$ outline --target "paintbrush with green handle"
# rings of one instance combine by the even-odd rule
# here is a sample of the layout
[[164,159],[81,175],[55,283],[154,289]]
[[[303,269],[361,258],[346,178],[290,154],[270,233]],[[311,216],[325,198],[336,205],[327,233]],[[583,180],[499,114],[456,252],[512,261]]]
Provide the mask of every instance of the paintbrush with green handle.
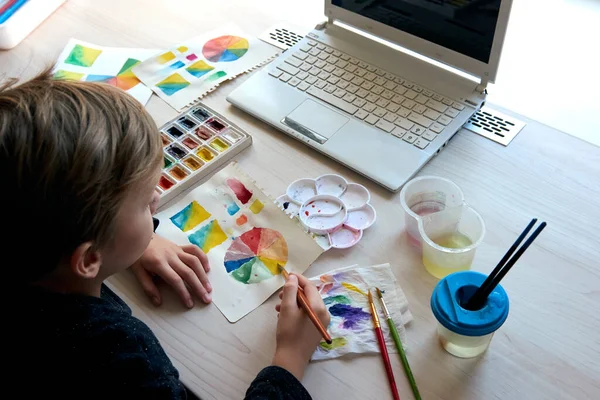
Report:
[[404,350],[396,327],[387,307],[383,297],[382,293],[379,288],[376,288],[377,293],[383,307],[385,317],[388,323],[389,328],[399,354],[407,377],[409,381],[414,395],[416,400],[421,400],[421,397],[409,364]]

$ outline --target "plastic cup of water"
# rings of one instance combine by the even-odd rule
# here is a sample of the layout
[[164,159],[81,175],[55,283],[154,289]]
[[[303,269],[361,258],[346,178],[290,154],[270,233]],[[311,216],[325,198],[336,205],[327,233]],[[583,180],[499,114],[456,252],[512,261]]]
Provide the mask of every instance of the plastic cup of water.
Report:
[[414,248],[419,251],[421,250],[421,235],[419,234],[418,223],[421,217],[444,210],[447,208],[459,206],[464,202],[464,195],[460,188],[454,183],[448,179],[434,176],[423,176],[412,180],[405,184],[400,193],[400,201],[405,213],[405,227],[409,244]]
[[433,291],[430,304],[433,313],[438,322],[438,337],[443,348],[454,356],[462,358],[470,358],[478,356],[487,350],[495,332],[500,328],[508,317],[509,309],[509,302],[507,294],[501,285],[497,285],[479,310],[467,310],[463,306],[477,289],[485,280],[488,276],[474,271],[465,271],[452,274],[441,280]]
[[422,257],[424,266],[430,274],[440,279],[454,272],[469,270],[472,264],[476,249],[482,243],[485,233],[485,225],[480,215],[471,207],[465,203],[461,205],[421,217],[417,224],[422,244]]

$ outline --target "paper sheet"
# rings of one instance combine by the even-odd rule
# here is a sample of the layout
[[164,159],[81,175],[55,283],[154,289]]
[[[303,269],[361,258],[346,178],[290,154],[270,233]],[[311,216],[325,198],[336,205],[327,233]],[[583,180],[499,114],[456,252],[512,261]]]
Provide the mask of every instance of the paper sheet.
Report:
[[323,341],[312,356],[312,360],[321,360],[335,358],[351,353],[375,353],[380,351],[375,334],[373,322],[366,294],[369,288],[372,292],[389,352],[397,352],[383,313],[383,309],[375,291],[376,286],[384,292],[384,299],[398,330],[402,343],[406,344],[406,332],[404,326],[413,319],[408,307],[408,302],[402,290],[398,284],[389,264],[383,264],[369,267],[352,266],[335,270],[310,279],[316,284],[331,315],[331,320],[328,330],[333,340],[333,344],[329,345]]
[[137,99],[142,105],[146,104],[152,95],[152,91],[141,83],[139,79],[132,72],[133,67],[155,54],[158,50],[152,49],[120,48],[100,46],[75,39],[70,39],[60,55],[54,69],[54,79],[61,79],[104,82],[120,88]]
[[251,70],[269,61],[278,53],[278,49],[255,38],[246,34],[234,25],[228,25],[178,44],[167,50],[160,52],[133,69],[138,78],[175,109],[180,111],[192,104],[209,92],[215,89],[221,82],[234,78],[238,75]]
[[321,247],[261,191],[253,181],[239,170],[236,164],[232,163],[216,174],[208,181],[185,196],[165,210],[155,216],[161,221],[157,233],[181,245],[195,243],[208,255],[211,267],[209,277],[213,290],[212,296],[215,304],[230,322],[235,322],[259,306],[285,283],[278,271],[277,264],[281,264],[290,272],[302,273],[316,260],[323,251]]

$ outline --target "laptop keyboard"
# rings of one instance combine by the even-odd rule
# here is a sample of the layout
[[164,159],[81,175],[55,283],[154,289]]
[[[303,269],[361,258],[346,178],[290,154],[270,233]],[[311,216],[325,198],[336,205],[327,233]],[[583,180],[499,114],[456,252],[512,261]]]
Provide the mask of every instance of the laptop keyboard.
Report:
[[425,149],[465,107],[461,104],[432,91],[320,43],[310,40],[298,50],[276,61],[281,63],[269,71],[269,75],[327,103],[420,149]]

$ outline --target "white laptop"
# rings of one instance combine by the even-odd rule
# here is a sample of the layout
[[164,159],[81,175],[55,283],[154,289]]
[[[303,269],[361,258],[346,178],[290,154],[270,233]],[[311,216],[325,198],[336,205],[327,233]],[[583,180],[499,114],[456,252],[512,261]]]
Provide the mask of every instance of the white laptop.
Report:
[[[495,80],[512,0],[325,0],[325,11],[328,21],[321,29],[316,29],[229,95],[229,102],[389,189],[396,192],[429,160],[439,152],[462,126],[485,103],[487,83]],[[473,79],[464,78],[458,71],[468,73]],[[410,52],[416,53],[427,61],[414,57]],[[454,72],[440,65],[452,66]]]

